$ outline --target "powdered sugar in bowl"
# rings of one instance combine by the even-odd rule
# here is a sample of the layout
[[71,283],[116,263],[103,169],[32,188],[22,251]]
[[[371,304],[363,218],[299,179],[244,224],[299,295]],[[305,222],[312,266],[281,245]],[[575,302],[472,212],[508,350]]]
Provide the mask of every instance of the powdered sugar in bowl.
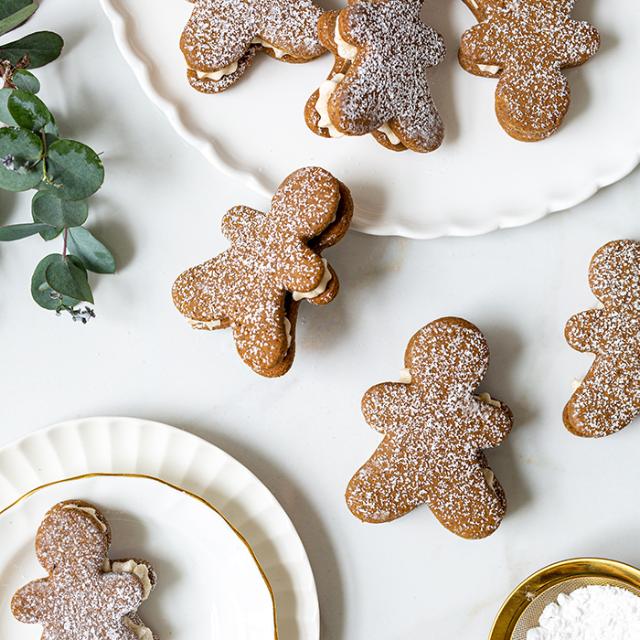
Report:
[[556,563],[540,570],[521,583],[508,597],[497,616],[489,638],[493,640],[566,640],[579,639],[634,640],[640,637],[640,570],[636,568],[617,561],[595,558],[577,558]]

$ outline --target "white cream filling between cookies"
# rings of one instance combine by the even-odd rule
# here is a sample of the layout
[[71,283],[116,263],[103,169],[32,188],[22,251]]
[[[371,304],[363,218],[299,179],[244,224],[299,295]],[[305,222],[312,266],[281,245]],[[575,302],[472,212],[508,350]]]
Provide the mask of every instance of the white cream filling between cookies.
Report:
[[[330,98],[337,86],[346,76],[341,73],[337,73],[333,77],[326,80],[319,87],[319,95],[316,103],[315,108],[320,117],[318,124],[319,127],[327,129],[331,138],[339,138],[345,136],[333,124],[330,119],[328,111],[328,103]],[[357,54],[357,47],[345,41],[342,37],[339,31],[338,21],[337,20],[334,34],[334,38],[339,56],[349,61],[353,61]],[[384,134],[392,145],[397,145],[401,143],[400,140],[390,127],[387,122],[377,129]]]
[[412,377],[411,370],[408,368],[404,368],[400,370],[399,381],[399,382],[403,383],[408,384],[412,382]]
[[287,348],[290,348],[292,341],[291,331],[292,327],[291,323],[289,319],[285,317],[284,320],[284,324],[285,332],[287,343]]
[[292,292],[292,297],[294,301],[299,301],[303,299],[311,299],[316,297],[325,292],[332,277],[331,271],[328,267],[328,263],[326,259],[322,258],[324,269],[323,275],[321,280],[317,287],[311,291],[307,292],[300,292],[296,291]]
[[487,468],[482,468],[482,471],[485,478],[486,484],[495,497],[497,494],[495,490],[495,475],[491,469]]
[[143,625],[134,623],[130,618],[125,616],[123,621],[126,627],[134,633],[139,640],[154,640],[152,631],[147,627]]
[[478,64],[477,67],[482,71],[488,73],[495,74],[499,72],[501,68],[499,66],[495,65],[490,65]]
[[287,52],[281,49],[280,49],[258,37],[254,37],[251,42],[254,44],[259,44],[264,47],[272,50],[276,58],[280,59],[286,55],[287,55]]
[[219,70],[211,72],[206,72],[195,70],[196,75],[198,79],[210,79],[215,81],[219,81],[222,77],[233,74],[237,71],[238,67],[238,61],[234,61],[225,67]]
[[493,399],[489,393],[484,392],[476,396],[479,400],[494,407],[501,408],[502,406],[501,402],[495,399]]
[[584,379],[585,378],[575,378],[572,382],[572,389],[575,393],[578,389],[581,385]]
[[221,326],[221,320],[201,321],[189,318],[188,321],[191,326],[196,329],[215,329]]
[[70,504],[63,507],[65,509],[74,509],[85,512],[91,516],[93,520],[97,523],[100,528],[102,532],[106,532],[107,528],[106,524],[98,517],[95,509],[74,504]]
[[140,564],[133,560],[129,560],[125,562],[113,562],[111,565],[111,571],[115,573],[129,573],[134,575],[141,581],[143,588],[143,600],[147,599],[152,589],[152,584],[150,579],[148,566],[144,564]]

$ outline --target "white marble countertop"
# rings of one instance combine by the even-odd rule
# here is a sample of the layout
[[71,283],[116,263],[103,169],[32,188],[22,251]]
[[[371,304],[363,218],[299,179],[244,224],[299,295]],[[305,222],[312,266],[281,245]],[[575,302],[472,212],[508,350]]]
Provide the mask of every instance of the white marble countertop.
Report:
[[[103,151],[107,175],[104,188],[92,201],[91,227],[114,249],[119,265],[118,275],[95,278],[96,320],[84,327],[39,309],[28,293],[31,274],[40,257],[59,248],[35,238],[4,245],[0,254],[1,442],[6,442],[51,423],[86,415],[129,415],[163,421],[191,431],[219,445],[254,471],[278,497],[299,531],[315,570],[322,611],[323,638],[334,640],[449,638],[484,640],[502,600],[517,582],[545,564],[572,556],[596,554],[640,565],[637,474],[640,429],[637,424],[603,441],[586,441],[573,437],[563,428],[561,414],[573,381],[587,370],[591,357],[572,351],[562,338],[566,318],[595,304],[587,285],[587,263],[596,249],[610,239],[640,237],[640,175],[639,171],[573,210],[557,214],[531,226],[473,238],[452,238],[423,242],[351,234],[327,254],[341,278],[341,295],[327,308],[302,307],[296,364],[285,378],[273,380],[260,379],[239,361],[229,333],[193,332],[174,309],[169,295],[173,279],[183,269],[216,254],[226,245],[219,231],[220,216],[233,204],[266,205],[251,193],[217,175],[170,127],[145,97],[115,47],[109,26],[95,1],[47,0],[25,31],[46,28],[59,31],[68,42],[64,59],[38,73],[63,132]],[[424,324],[442,315],[462,315],[485,331],[493,356],[484,389],[511,405],[517,422],[507,443],[487,455],[508,494],[509,512],[501,528],[485,542],[462,541],[441,528],[426,506],[389,525],[363,526],[347,511],[342,494],[352,473],[371,454],[380,437],[365,424],[359,410],[360,397],[371,384],[397,378],[408,338]],[[28,198],[0,192],[0,223],[23,222],[29,217]]]

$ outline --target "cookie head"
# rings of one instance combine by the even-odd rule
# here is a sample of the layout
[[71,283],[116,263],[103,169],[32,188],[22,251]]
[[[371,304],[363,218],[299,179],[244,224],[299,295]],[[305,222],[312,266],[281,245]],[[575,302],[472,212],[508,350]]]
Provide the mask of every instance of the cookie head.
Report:
[[485,376],[489,362],[489,351],[487,343],[483,335],[474,325],[460,318],[442,318],[428,325],[415,334],[409,343],[405,356],[405,365],[410,371],[415,384],[432,391],[440,391],[443,396],[456,395],[467,396],[473,392]]
[[39,528],[36,539],[36,552],[40,563],[47,571],[52,572],[65,566],[79,564],[101,567],[107,554],[110,542],[110,529],[108,524],[93,507],[80,501],[61,502],[51,509],[46,515]]
[[595,296],[607,307],[612,307],[629,305],[640,312],[640,243],[629,240],[619,240],[607,244],[597,251],[592,260],[589,275],[590,286]]

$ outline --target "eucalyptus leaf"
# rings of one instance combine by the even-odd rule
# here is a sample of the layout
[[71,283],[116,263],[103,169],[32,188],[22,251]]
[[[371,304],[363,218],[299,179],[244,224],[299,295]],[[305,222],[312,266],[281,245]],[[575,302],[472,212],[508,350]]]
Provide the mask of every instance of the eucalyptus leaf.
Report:
[[24,22],[36,11],[38,7],[37,3],[30,0],[4,0],[0,6],[0,36],[15,28]]
[[93,234],[83,227],[76,227],[69,230],[68,242],[70,251],[81,259],[86,268],[93,272],[110,274],[115,272],[116,266],[115,259],[107,247],[98,240]]
[[63,261],[64,257],[60,254],[50,254],[41,260],[37,266],[32,277],[31,284],[31,293],[33,298],[38,305],[49,310],[57,310],[64,306],[73,307],[82,301],[68,296],[64,296],[53,290],[47,282],[45,276],[46,269],[53,263]]
[[25,69],[16,69],[13,74],[12,79],[12,83],[18,88],[33,94],[37,94],[40,89],[40,84],[37,78],[32,73]]
[[10,114],[8,110],[8,100],[13,90],[9,88],[2,88],[0,91],[0,122],[10,126],[17,126],[17,123],[13,119]]
[[39,233],[46,230],[49,225],[41,223],[25,223],[23,224],[8,225],[6,226],[0,227],[0,241],[10,241],[19,240]]
[[45,280],[50,287],[55,291],[61,294],[75,299],[92,303],[93,299],[91,289],[88,282],[86,269],[69,255],[60,260],[53,261],[45,268]]
[[64,139],[58,139],[49,146],[47,158],[47,172],[52,184],[43,183],[43,189],[54,189],[60,198],[72,200],[81,200],[89,197],[99,189],[104,180],[104,168],[102,162],[96,153],[86,145],[75,141]]
[[47,191],[39,191],[35,195],[32,201],[32,213],[34,220],[41,222],[56,228],[69,227],[76,227],[80,226],[86,222],[88,214],[88,203],[84,200],[75,201],[67,200],[62,200],[55,192]]
[[25,128],[38,132],[45,128],[46,125],[54,122],[54,118],[42,100],[31,93],[22,89],[15,89],[8,98],[7,107],[11,116],[19,126]]
[[0,59],[7,59],[11,64],[16,65],[25,55],[29,56],[28,68],[37,68],[45,65],[59,57],[64,43],[61,37],[53,32],[41,31],[26,36],[16,41],[8,43],[0,47]]
[[0,128],[0,189],[12,191],[24,191],[35,187],[42,181],[42,168],[41,157],[43,149],[41,139],[36,135],[28,130],[11,127]]

